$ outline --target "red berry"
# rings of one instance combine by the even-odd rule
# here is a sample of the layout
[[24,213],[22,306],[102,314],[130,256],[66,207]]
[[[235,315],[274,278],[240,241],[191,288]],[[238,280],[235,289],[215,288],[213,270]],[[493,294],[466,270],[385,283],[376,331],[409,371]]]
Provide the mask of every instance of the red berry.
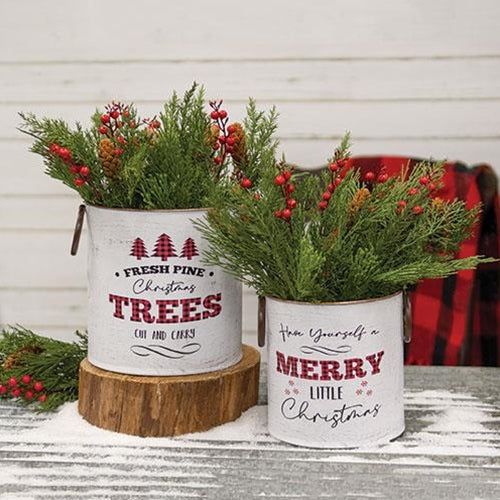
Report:
[[222,144],[226,142],[226,137],[223,135],[221,135],[218,140],[220,140],[218,141]]
[[329,165],[329,168],[331,172],[335,172],[339,170],[340,167],[339,166],[337,162],[334,162]]
[[127,118],[130,117],[130,112],[128,110],[124,110],[122,114],[123,116],[123,117]]
[[416,188],[411,188],[408,192],[408,194],[412,196],[418,193],[418,189]]
[[216,144],[215,142],[213,146],[212,146],[214,151],[218,150],[220,146],[220,145],[217,141]]
[[331,183],[330,183],[327,188],[330,193],[333,193],[335,189],[335,184]]
[[340,169],[344,168],[345,164],[346,166],[347,160],[345,159],[339,159],[338,158],[337,163]]
[[281,174],[280,174],[276,176],[274,180],[275,185],[280,186],[284,185],[286,182],[286,181],[285,177]]
[[8,389],[5,385],[1,385],[0,383],[0,395],[2,395],[6,394],[6,393]]
[[82,166],[79,173],[84,177],[87,177],[89,175],[90,171],[89,167],[87,166]]
[[229,136],[228,138],[227,136],[226,143],[227,145],[232,146],[235,144],[235,140],[234,137]]
[[430,182],[428,177],[426,176],[422,176],[419,180],[420,184],[422,185],[426,185]]
[[127,141],[126,140],[123,136],[122,137],[121,135],[117,137],[117,142],[118,142],[123,145],[125,145]]
[[291,198],[289,199],[288,199],[286,203],[288,208],[291,209],[292,209],[296,208],[297,204],[297,201],[295,199]]
[[106,135],[108,131],[108,128],[105,126],[103,125],[99,127],[99,133],[103,135]]
[[25,392],[24,396],[27,400],[31,400],[33,397],[33,392],[30,390],[29,390]]
[[329,191],[325,191],[322,196],[322,199],[325,201],[329,201],[332,195]]
[[42,391],[44,387],[42,383],[38,381],[34,383],[33,387],[36,392],[38,392]]
[[380,183],[385,183],[388,179],[388,174],[386,173],[381,173],[377,178],[377,182]]
[[274,212],[274,216],[277,218],[282,218],[282,212],[281,210],[277,210]]
[[221,119],[223,119],[227,117],[227,112],[224,110],[219,110],[218,114]]
[[232,134],[236,131],[236,127],[233,125],[229,125],[227,128],[227,132],[230,134]]
[[401,199],[398,203],[398,207],[402,209],[404,209],[406,207],[407,203],[406,201],[402,200]]
[[290,209],[289,208],[285,208],[282,212],[282,218],[287,220],[290,219],[292,213]]
[[335,186],[337,187],[341,184],[342,180],[340,177],[337,177],[334,182]]
[[45,402],[47,398],[48,397],[44,394],[38,397],[38,401],[41,403]]
[[211,112],[210,116],[213,120],[217,120],[219,117],[219,112],[215,110]]
[[222,157],[220,156],[216,156],[214,159],[214,163],[218,165],[220,165],[222,162]]
[[226,150],[228,153],[232,153],[234,149],[233,146],[227,145],[226,146]]
[[291,172],[287,170],[286,170],[284,171],[283,171],[282,175],[283,175],[286,181],[290,180],[292,176]]
[[421,206],[417,205],[413,207],[412,211],[415,215],[419,215],[423,213],[424,209]]
[[8,385],[11,387],[16,387],[18,382],[17,381],[16,377],[10,377],[8,381]]
[[101,115],[101,123],[105,124],[109,123],[110,119],[110,116],[108,114],[105,114]]
[[131,120],[129,125],[132,129],[136,128],[137,125],[135,121]]
[[78,187],[84,186],[83,185],[87,182],[84,179],[80,178],[76,178],[74,181],[75,185]]
[[248,178],[244,177],[246,178],[243,178],[240,184],[242,188],[247,189],[251,188],[252,186],[252,181]]
[[71,151],[67,148],[60,148],[58,154],[64,161],[70,161],[72,157]]
[[51,143],[49,147],[49,151],[55,154],[59,154],[60,146],[58,144],[54,143]]
[[161,125],[160,121],[156,120],[153,120],[151,123],[151,127],[155,129],[157,129],[161,127]]
[[321,211],[324,211],[328,206],[328,202],[323,200],[324,201],[319,202],[318,207]]
[[111,118],[112,118],[116,120],[120,116],[120,112],[117,110],[113,110],[110,114]]
[[116,148],[115,150],[114,148],[113,154],[116,156],[121,156],[123,154],[124,150],[121,148]]
[[286,192],[289,194],[293,193],[295,190],[295,186],[292,184],[287,184],[286,187]]
[[256,192],[254,196],[255,198],[255,200],[260,201],[261,197],[260,193]]
[[374,180],[375,176],[376,175],[372,172],[370,171],[366,173],[364,177],[364,180],[370,182]]
[[427,187],[428,187],[429,191],[433,191],[436,190],[436,185],[433,183],[429,183]]
[[11,393],[12,397],[17,398],[21,395],[21,390],[17,388],[16,388],[11,391]]
[[75,164],[72,164],[69,169],[71,173],[76,174],[78,174],[80,171],[80,166]]
[[21,379],[22,383],[26,385],[30,383],[31,379],[31,376],[27,374],[26,374],[21,377]]

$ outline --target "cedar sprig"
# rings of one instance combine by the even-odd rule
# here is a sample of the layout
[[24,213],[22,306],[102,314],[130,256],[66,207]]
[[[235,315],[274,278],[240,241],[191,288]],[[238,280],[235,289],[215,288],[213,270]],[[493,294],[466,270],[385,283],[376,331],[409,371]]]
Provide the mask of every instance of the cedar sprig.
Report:
[[218,180],[213,172],[213,151],[207,139],[210,123],[205,104],[204,90],[194,84],[181,99],[176,93],[165,103],[163,111],[158,115],[161,126],[147,156],[147,171],[140,184],[139,188],[144,208],[149,209],[198,208],[204,206],[205,199]]
[[246,116],[243,122],[246,144],[246,156],[245,160],[239,167],[246,177],[250,178],[252,181],[258,177],[263,170],[267,170],[274,165],[278,142],[275,136],[277,129],[278,112],[274,106],[267,113],[258,109],[255,100],[250,99],[246,111]]

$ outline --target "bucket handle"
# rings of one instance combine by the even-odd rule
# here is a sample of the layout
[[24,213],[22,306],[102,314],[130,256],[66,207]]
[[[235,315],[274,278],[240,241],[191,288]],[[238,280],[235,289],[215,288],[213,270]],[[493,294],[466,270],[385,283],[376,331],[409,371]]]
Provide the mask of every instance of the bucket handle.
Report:
[[258,299],[258,343],[259,347],[265,347],[265,332],[266,326],[265,322],[266,312],[266,304],[265,297],[259,296]]
[[73,236],[70,253],[73,257],[77,254],[80,240],[83,226],[86,208],[84,204],[81,204],[78,209],[77,218],[75,225]]
[[405,343],[410,343],[412,336],[412,309],[411,302],[408,290],[405,288],[403,291],[403,339]]

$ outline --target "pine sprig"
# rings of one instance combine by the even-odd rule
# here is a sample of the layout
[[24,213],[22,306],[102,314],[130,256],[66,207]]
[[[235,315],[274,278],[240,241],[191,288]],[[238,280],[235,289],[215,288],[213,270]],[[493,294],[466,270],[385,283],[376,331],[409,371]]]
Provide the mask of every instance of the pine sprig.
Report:
[[9,379],[13,377],[20,381],[23,375],[29,375],[32,379],[43,383],[43,392],[46,396],[45,402],[37,403],[35,399],[28,401],[21,395],[19,399],[27,404],[36,404],[35,408],[44,411],[50,411],[55,409],[63,403],[76,400],[78,396],[78,375],[80,362],[85,358],[87,351],[87,338],[85,334],[76,331],[79,341],[69,343],[38,335],[30,330],[16,325],[0,332],[0,383],[5,385]]
[[[443,163],[425,161],[418,164],[409,175],[403,165],[400,176],[389,178],[383,172],[377,179],[374,174],[362,179],[358,171],[349,169],[346,162],[349,155],[349,137],[345,136],[332,156],[329,170],[320,176],[289,173],[283,163],[274,160],[260,163],[261,170],[255,178],[254,189],[259,195],[257,201],[250,191],[230,183],[218,189],[211,199],[212,208],[206,220],[197,225],[210,245],[205,257],[207,263],[221,266],[228,272],[256,290],[259,295],[310,302],[354,300],[379,297],[393,293],[426,278],[444,277],[492,260],[476,256],[463,259],[456,258],[460,243],[469,237],[480,210],[479,206],[469,209],[460,200],[446,201],[436,196],[444,170]],[[285,201],[294,209],[283,212],[283,194],[289,184],[293,184],[293,200],[289,195]]]
[[217,111],[225,118],[213,120],[207,110],[204,88],[195,83],[181,96],[175,93],[168,99],[159,115],[149,119],[141,118],[134,106],[114,102],[93,114],[90,129],[84,129],[79,123],[72,127],[62,120],[37,117],[30,113],[20,113],[22,123],[18,130],[35,139],[30,150],[43,157],[47,174],[77,191],[86,203],[99,206],[147,210],[197,208],[205,207],[217,184],[230,175],[241,181],[244,177],[252,179],[262,166],[272,164],[277,143],[273,138],[276,127],[277,114],[274,108],[268,113],[258,111],[254,101],[249,102],[244,125],[234,123],[230,125],[227,111],[222,109],[222,100],[217,103]]

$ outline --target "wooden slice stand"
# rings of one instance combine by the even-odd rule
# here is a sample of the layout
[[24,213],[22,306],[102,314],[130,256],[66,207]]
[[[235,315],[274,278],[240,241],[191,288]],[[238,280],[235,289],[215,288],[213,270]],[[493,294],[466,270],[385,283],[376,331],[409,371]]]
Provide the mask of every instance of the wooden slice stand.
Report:
[[242,360],[237,364],[225,370],[196,375],[163,377],[126,375],[103,370],[94,366],[86,359],[80,364],[79,393],[78,409],[84,419],[96,426],[113,431],[141,436],[172,436],[207,430],[215,426],[235,420],[246,410],[257,404],[259,381],[260,355],[257,350],[244,344]]

